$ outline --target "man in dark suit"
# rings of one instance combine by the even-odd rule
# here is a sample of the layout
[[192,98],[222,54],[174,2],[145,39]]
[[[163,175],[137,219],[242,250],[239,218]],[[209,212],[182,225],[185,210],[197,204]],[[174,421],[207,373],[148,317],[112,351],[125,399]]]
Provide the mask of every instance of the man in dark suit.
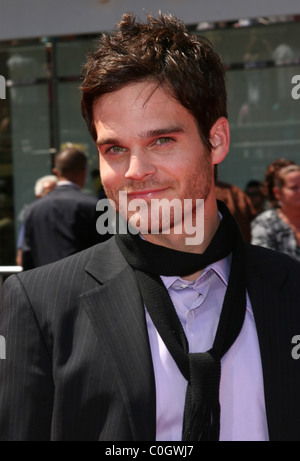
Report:
[[[0,333],[6,342],[6,360],[0,361],[0,440],[184,441],[189,446],[193,441],[222,440],[300,440],[300,372],[297,341],[300,333],[299,285],[300,265],[287,256],[245,243],[234,219],[224,204],[216,201],[214,186],[214,168],[230,150],[223,65],[209,43],[189,36],[180,21],[170,16],[148,17],[148,24],[139,24],[132,14],[125,14],[116,35],[102,36],[99,48],[88,58],[82,89],[82,111],[99,151],[101,178],[107,197],[114,201],[118,212],[115,236],[106,242],[52,264],[9,278],[4,285],[0,313]],[[161,200],[161,213],[154,215],[157,199]],[[124,233],[124,216],[129,225]]]
[[82,192],[85,183],[87,159],[83,152],[73,147],[63,150],[56,155],[54,173],[58,179],[55,189],[38,201],[27,207],[24,219],[25,233],[23,245],[22,264],[24,271],[29,269],[53,262],[92,246],[100,241],[100,236],[96,230],[97,214],[96,210],[97,198]]

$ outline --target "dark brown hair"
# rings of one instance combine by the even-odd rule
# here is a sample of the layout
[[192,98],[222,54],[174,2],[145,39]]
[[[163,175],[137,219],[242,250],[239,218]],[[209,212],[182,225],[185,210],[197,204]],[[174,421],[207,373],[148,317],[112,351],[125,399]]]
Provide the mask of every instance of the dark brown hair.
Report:
[[56,154],[55,159],[55,167],[61,175],[66,175],[76,173],[86,170],[87,164],[87,159],[86,154],[82,151],[74,147],[70,147],[62,150]]
[[190,35],[182,22],[173,16],[160,14],[157,19],[148,14],[146,23],[139,23],[133,14],[127,13],[122,18],[115,33],[111,35],[103,34],[99,41],[97,49],[89,54],[83,70],[82,97],[81,105],[82,113],[92,137],[96,141],[96,135],[93,118],[93,104],[101,95],[115,91],[131,83],[148,80],[162,86],[183,106],[195,117],[204,144],[211,150],[210,137],[210,130],[217,119],[222,116],[227,117],[227,100],[224,68],[219,57],[208,40]]

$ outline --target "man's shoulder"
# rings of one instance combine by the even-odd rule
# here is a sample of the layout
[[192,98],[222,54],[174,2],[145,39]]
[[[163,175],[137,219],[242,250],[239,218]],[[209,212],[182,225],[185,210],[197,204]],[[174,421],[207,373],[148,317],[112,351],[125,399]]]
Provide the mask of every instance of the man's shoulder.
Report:
[[300,268],[300,262],[281,252],[267,248],[257,245],[249,244],[251,243],[246,243],[245,248],[246,248],[246,252],[248,259],[252,262],[263,261],[267,262],[276,261],[280,262],[283,264],[291,264],[296,266]]
[[64,313],[77,310],[80,304],[81,296],[88,293],[92,293],[96,290],[101,289],[102,285],[119,274],[126,266],[114,241],[115,239],[111,238],[105,242],[99,244],[55,262],[29,270],[24,271],[18,274],[10,276],[3,284],[1,295],[1,304],[8,305],[12,303],[20,306],[24,304],[29,304],[38,315],[42,315],[42,312],[52,312],[56,311],[57,318],[61,318]]
[[45,210],[52,209],[57,203],[59,200],[60,205],[67,204],[68,207],[76,207],[77,204],[81,204],[95,210],[97,205],[98,199],[94,196],[75,188],[68,187],[60,190],[55,190],[59,188],[57,188],[51,192],[46,196],[41,198],[30,204],[26,207],[25,214],[25,218],[41,211],[45,212]]
[[59,198],[69,197],[71,196],[75,198],[77,200],[85,201],[91,203],[97,203],[98,200],[96,196],[92,194],[88,191],[83,190],[78,187],[64,185],[66,186],[57,186],[52,192],[47,195],[48,200]]
[[96,206],[98,202],[98,201],[97,197],[93,195],[88,192],[78,189],[73,189],[72,191],[70,187],[70,190],[64,194],[63,193],[61,199],[65,198],[67,203],[68,200],[71,200],[75,209],[77,206],[82,207],[86,207],[86,209],[93,210],[96,212]]
[[24,216],[26,217],[32,213],[35,210],[39,207],[40,201],[44,199],[45,198],[40,198],[42,199],[36,200],[26,205],[24,211]]
[[31,203],[27,205],[26,206],[24,216],[25,214],[25,218],[42,209],[46,207],[48,203],[55,199],[55,194],[53,195],[51,193],[55,191],[51,191],[50,193],[43,197],[37,199]]
[[286,254],[267,248],[246,243],[246,258],[248,271],[255,272],[260,276],[264,278],[269,278],[275,281],[277,277],[291,276],[294,278],[298,276],[300,277],[300,262]]
[[97,204],[98,200],[98,198],[93,195],[90,194],[90,193],[82,191],[79,191],[81,199],[84,201],[86,201],[88,203]]

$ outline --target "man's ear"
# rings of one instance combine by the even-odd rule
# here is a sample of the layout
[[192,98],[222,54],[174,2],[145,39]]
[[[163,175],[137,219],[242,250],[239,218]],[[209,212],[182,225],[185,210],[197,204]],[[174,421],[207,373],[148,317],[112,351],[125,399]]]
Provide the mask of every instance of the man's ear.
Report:
[[229,150],[230,142],[230,133],[229,124],[227,118],[221,116],[215,123],[211,129],[210,134],[210,140],[212,147],[212,152],[211,150],[213,164],[217,164],[223,161],[227,154]]

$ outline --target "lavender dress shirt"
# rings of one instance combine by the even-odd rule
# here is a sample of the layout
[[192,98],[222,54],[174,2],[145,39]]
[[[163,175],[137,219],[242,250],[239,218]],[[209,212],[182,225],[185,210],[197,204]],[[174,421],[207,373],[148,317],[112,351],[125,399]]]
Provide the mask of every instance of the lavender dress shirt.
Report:
[[[248,294],[245,321],[241,332],[236,341],[222,359],[222,371],[220,387],[221,420],[220,441],[265,441],[269,439],[267,426],[260,353],[254,318]],[[228,280],[231,256],[206,267],[197,280],[190,282],[177,277],[161,277],[170,295],[185,332],[189,345],[190,352],[204,352],[212,347],[217,327]],[[156,441],[177,441],[181,440],[185,396],[187,384],[159,335],[146,310],[146,316],[154,367],[156,386],[156,404],[157,408]]]

